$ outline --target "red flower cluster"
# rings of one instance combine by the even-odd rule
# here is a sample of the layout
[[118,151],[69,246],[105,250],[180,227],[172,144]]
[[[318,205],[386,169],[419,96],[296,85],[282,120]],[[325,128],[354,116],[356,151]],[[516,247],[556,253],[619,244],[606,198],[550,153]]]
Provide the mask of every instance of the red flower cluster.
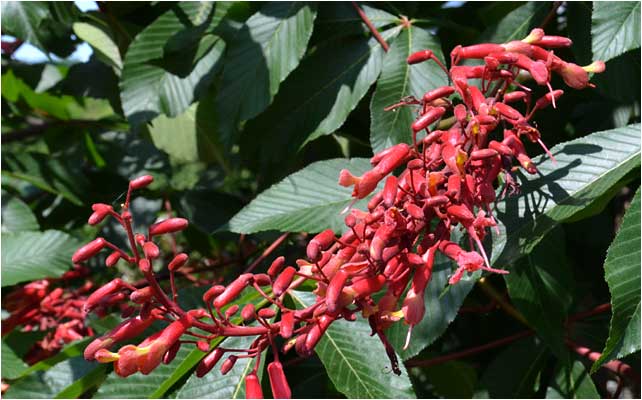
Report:
[[[119,215],[109,205],[95,204],[89,222],[94,225],[110,214],[121,223],[129,237],[131,255],[99,237],[74,254],[74,262],[83,262],[105,248],[114,250],[106,262],[109,267],[120,258],[138,267],[150,285],[137,289],[117,278],[90,295],[85,305],[87,312],[107,299],[119,296],[132,302],[139,313],[86,347],[85,358],[114,363],[117,374],[126,376],[139,371],[146,375],[162,362],[170,362],[183,343],[194,343],[207,354],[197,366],[196,375],[202,376],[211,370],[227,353],[231,353],[221,365],[221,373],[227,373],[239,358],[258,358],[265,348],[272,347],[275,359],[267,368],[273,394],[277,398],[290,398],[290,390],[278,357],[277,336],[284,340],[283,353],[293,349],[301,356],[310,356],[332,322],[341,318],[354,321],[361,312],[384,345],[394,372],[400,373],[395,353],[383,332],[390,324],[403,318],[409,326],[408,339],[413,328],[425,316],[424,292],[430,280],[436,252],[440,252],[455,261],[458,267],[450,278],[451,285],[457,283],[465,273],[480,270],[508,273],[491,267],[482,243],[488,228],[497,226],[490,207],[498,197],[517,190],[513,164],[515,160],[530,174],[537,170],[525,150],[523,138],[542,144],[539,131],[529,123],[535,112],[556,102],[564,92],[551,88],[551,73],[559,74],[569,86],[580,89],[588,86],[588,72],[599,72],[605,68],[602,62],[584,68],[561,60],[549,49],[571,45],[567,38],[546,35],[538,28],[525,39],[504,44],[485,44],[455,48],[451,54],[452,64],[448,71],[429,49],[413,54],[407,59],[410,64],[431,60],[438,62],[453,84],[426,92],[422,99],[408,98],[390,108],[406,105],[419,105],[419,118],[411,125],[413,145],[398,144],[375,155],[371,160],[373,168],[361,176],[355,176],[346,170],[341,171],[339,184],[354,187],[354,200],[368,197],[385,178],[384,189],[374,195],[368,204],[368,211],[353,210],[344,218],[348,231],[338,238],[331,229],[318,233],[306,247],[307,259],[296,260],[296,267],[288,266],[284,257],[276,258],[265,274],[242,274],[226,286],[214,285],[202,297],[208,311],[201,309],[184,311],[176,302],[174,272],[187,262],[187,254],[177,254],[169,263],[171,297],[161,288],[151,266],[161,255],[153,237],[179,231],[188,225],[185,219],[173,218],[152,225],[146,234],[133,234],[128,204],[132,190],[144,187],[153,179],[148,175],[131,181],[126,201]],[[282,302],[284,294],[306,279],[317,281],[316,302],[302,310],[288,309]],[[275,308],[256,309],[251,303],[241,308],[233,303],[245,289],[251,287],[279,310],[280,318],[276,320]],[[221,336],[257,336],[248,349],[209,348],[208,341]],[[157,318],[169,322],[166,328],[135,345],[122,346],[117,352],[109,351],[114,345],[139,335]],[[548,93],[533,103],[530,89],[521,83],[528,76],[549,89]],[[263,397],[256,373],[257,360],[254,370],[246,379],[246,392],[249,397]],[[459,227],[468,235],[469,245],[466,250],[451,240],[451,233]],[[460,59],[481,59],[484,63],[478,66],[458,66]],[[503,128],[503,139],[495,140],[490,135],[499,128]],[[230,318],[239,312],[244,323],[236,324]],[[524,113],[510,105],[524,102]],[[371,297],[384,289],[386,293],[376,301]],[[398,177],[390,174],[399,167],[405,167]],[[192,332],[192,328],[204,329],[209,335]],[[502,189],[497,183],[500,173],[505,183]],[[185,334],[202,340],[181,340]],[[442,129],[430,130],[440,120]],[[410,282],[410,290],[401,298]]]
[[11,332],[17,327],[22,327],[21,331],[25,332],[36,331],[48,331],[44,338],[35,343],[24,358],[28,364],[32,364],[56,354],[65,344],[94,334],[93,330],[85,324],[82,308],[89,292],[94,288],[92,283],[88,281],[81,287],[77,289],[70,289],[64,284],[70,280],[87,276],[89,271],[82,266],[64,273],[62,277],[55,279],[45,279],[34,281],[17,288],[7,295],[3,302],[3,307],[11,314],[8,318],[2,321],[2,336]]

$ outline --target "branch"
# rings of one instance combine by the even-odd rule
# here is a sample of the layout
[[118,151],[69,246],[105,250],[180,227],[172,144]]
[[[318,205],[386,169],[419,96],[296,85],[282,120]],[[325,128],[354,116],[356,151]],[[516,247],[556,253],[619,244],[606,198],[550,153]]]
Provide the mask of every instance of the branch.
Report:
[[378,31],[376,27],[374,26],[365,13],[356,3],[357,2],[353,1],[351,3],[363,21],[367,26],[377,40],[381,45],[385,52],[388,52],[389,46],[385,40]]

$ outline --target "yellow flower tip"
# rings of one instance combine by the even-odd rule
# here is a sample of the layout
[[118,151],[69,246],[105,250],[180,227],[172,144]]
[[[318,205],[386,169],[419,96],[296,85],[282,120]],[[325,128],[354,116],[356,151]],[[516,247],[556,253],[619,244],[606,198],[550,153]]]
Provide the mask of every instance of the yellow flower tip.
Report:
[[99,349],[95,354],[95,359],[100,363],[107,363],[117,361],[120,357],[119,353],[114,353],[106,349]]

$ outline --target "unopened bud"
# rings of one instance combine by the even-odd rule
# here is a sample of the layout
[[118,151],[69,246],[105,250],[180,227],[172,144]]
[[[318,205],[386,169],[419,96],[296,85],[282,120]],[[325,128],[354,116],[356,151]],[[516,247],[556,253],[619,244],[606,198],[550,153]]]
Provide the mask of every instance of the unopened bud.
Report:
[[204,358],[200,361],[197,367],[196,372],[196,377],[200,378],[207,374],[218,362],[222,357],[224,355],[224,351],[218,348],[216,348]]
[[104,238],[99,237],[83,246],[74,253],[72,257],[72,263],[79,263],[85,261],[94,256],[98,253],[106,246],[106,242]]
[[293,267],[290,266],[284,269],[278,277],[273,284],[273,291],[276,296],[280,296],[289,286],[293,279],[295,275],[296,271]]
[[107,257],[105,261],[105,265],[108,267],[112,267],[113,266],[117,263],[120,258],[121,255],[120,252],[116,251],[114,251]]
[[279,399],[291,399],[291,391],[283,370],[282,364],[277,361],[273,361],[268,365],[267,369],[273,396],[274,398]]
[[234,355],[230,355],[223,363],[221,367],[221,375],[225,375],[232,369],[238,358],[238,357]]
[[154,259],[158,257],[160,253],[158,246],[156,246],[153,242],[149,241],[150,242],[146,242],[143,246],[143,251],[146,257],[152,259]]
[[253,275],[249,273],[240,275],[237,279],[230,283],[220,295],[214,300],[213,304],[215,308],[219,309],[227,304],[239,295],[247,286],[253,279]]
[[434,53],[430,50],[421,50],[410,55],[407,59],[407,63],[410,65],[419,63],[431,59],[434,55]]
[[203,300],[205,303],[209,303],[215,298],[225,291],[225,287],[221,285],[216,285],[206,291],[203,296]]
[[273,278],[282,270],[285,264],[285,257],[281,256],[274,260],[268,270],[268,275]]
[[245,381],[245,395],[246,399],[264,399],[261,386],[258,377],[255,372],[252,372],[246,376]]
[[168,267],[169,271],[174,271],[186,264],[189,258],[187,254],[183,253],[179,253],[179,254],[175,256],[169,264]]
[[275,311],[269,308],[265,308],[258,311],[258,315],[260,318],[267,319],[273,318],[276,314]]
[[228,319],[233,316],[237,313],[239,309],[239,305],[235,305],[237,304],[234,305],[230,307],[225,311],[225,315],[227,319]]
[[177,232],[183,230],[187,227],[189,223],[186,219],[182,218],[170,218],[154,224],[149,228],[149,232],[150,236],[159,235]]
[[241,311],[241,316],[244,321],[249,321],[253,319],[255,314],[255,308],[254,304],[250,303],[249,303],[245,305]]
[[143,188],[147,186],[153,181],[153,177],[150,175],[144,175],[130,181],[130,185],[131,189],[135,190]]

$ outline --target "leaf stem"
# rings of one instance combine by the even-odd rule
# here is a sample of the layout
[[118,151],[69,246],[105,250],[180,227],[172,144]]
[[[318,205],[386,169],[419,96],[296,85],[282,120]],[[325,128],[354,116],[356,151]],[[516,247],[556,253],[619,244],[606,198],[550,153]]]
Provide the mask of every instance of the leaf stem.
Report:
[[363,21],[369,29],[373,35],[381,45],[385,52],[389,52],[389,46],[385,40],[378,31],[376,27],[372,23],[363,10],[359,7],[355,1],[352,1],[351,3]]

